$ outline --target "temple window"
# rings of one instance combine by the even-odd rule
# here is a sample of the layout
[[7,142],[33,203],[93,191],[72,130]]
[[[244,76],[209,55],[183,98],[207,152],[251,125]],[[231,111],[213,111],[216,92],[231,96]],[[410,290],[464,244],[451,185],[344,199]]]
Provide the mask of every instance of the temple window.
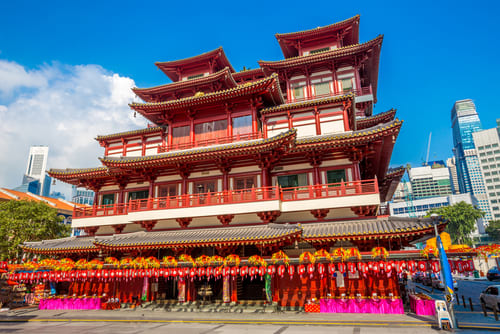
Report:
[[111,194],[106,194],[102,195],[102,205],[113,205],[115,201],[115,194],[113,193]]
[[252,118],[251,114],[246,116],[236,117],[232,119],[233,136],[241,135],[244,134],[248,134],[252,132]]
[[178,145],[189,144],[190,142],[190,126],[182,126],[178,127],[174,127],[172,130],[172,144],[174,148],[178,146]]
[[217,184],[217,180],[205,180],[201,181],[198,181],[194,183],[194,188],[195,193],[202,193],[215,192],[216,190]]
[[295,99],[302,99],[306,97],[306,93],[305,92],[306,86],[305,82],[299,82],[297,83],[292,83],[291,86],[294,100]]
[[227,137],[227,119],[219,120],[207,122],[203,123],[195,124],[195,130],[194,128],[195,136],[195,142],[211,141],[215,141],[218,137],[219,138]]
[[129,200],[146,199],[147,199],[149,195],[149,191],[147,190],[143,190],[139,191],[133,191],[128,193],[128,196]]
[[192,75],[187,77],[187,80],[191,80],[202,77],[205,75],[202,73],[194,75]]
[[345,181],[346,181],[346,173],[345,169],[335,169],[337,170],[333,170],[327,171],[326,175],[327,177],[327,184],[331,184],[338,183]]
[[325,48],[313,49],[315,50],[310,50],[309,54],[311,55],[319,53],[325,52],[330,50],[330,47],[323,47]]
[[163,197],[176,196],[177,194],[177,184],[169,184],[167,185],[163,185],[159,186],[158,191],[158,197]]
[[350,78],[340,79],[342,90],[345,94],[345,92],[350,92],[353,88],[352,78]]
[[277,180],[279,185],[283,188],[293,187],[306,186],[308,185],[308,174],[306,173],[303,173],[299,174],[295,174],[280,176],[278,176]]
[[234,189],[237,190],[247,189],[254,188],[256,185],[256,181],[255,176],[248,176],[244,177],[240,177],[234,178]]
[[328,95],[332,94],[331,93],[330,83],[332,82],[331,77],[323,77],[325,78],[312,79],[311,82],[314,88],[314,92],[315,96]]

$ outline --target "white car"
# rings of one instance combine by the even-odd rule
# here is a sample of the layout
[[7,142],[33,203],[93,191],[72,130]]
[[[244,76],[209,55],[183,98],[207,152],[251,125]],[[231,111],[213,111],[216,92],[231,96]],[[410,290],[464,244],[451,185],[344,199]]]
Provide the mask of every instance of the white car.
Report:
[[500,285],[493,285],[491,286],[490,286],[486,289],[480,294],[480,302],[486,306],[492,309],[497,308],[497,310],[500,310],[500,297],[499,295]]
[[[445,287],[443,282],[440,277],[440,275],[436,275],[432,278],[431,283],[432,281],[432,287],[437,289],[444,290]],[[456,280],[454,278],[453,281],[453,286],[454,290],[458,290],[458,284]]]

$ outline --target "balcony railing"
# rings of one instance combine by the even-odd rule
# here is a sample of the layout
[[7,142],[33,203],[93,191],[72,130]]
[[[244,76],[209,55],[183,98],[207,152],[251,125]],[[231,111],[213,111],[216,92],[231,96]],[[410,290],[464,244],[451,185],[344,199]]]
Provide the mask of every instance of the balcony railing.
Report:
[[223,137],[219,137],[211,139],[195,141],[194,143],[188,142],[190,143],[174,144],[169,146],[163,145],[158,146],[158,153],[164,153],[169,151],[191,149],[189,148],[210,146],[224,144],[241,141],[259,139],[264,137],[260,131],[256,133],[238,134],[233,136]]
[[327,94],[317,95],[300,98],[292,98],[287,100],[287,103],[291,103],[311,100],[330,97],[346,95],[352,92],[353,93],[357,96],[360,96],[372,94],[372,89],[371,84],[370,86],[359,88],[361,89],[352,89],[338,92],[334,92]]
[[211,192],[196,194],[187,194],[183,195],[131,200],[125,204],[120,204],[96,206],[85,208],[74,208],[73,218],[100,217],[104,216],[125,215],[132,212],[198,207],[217,205],[245,203],[276,200],[287,201],[309,200],[371,194],[375,194],[379,193],[377,179],[372,180],[352,181],[327,184],[282,188],[278,186],[269,187],[251,188],[239,190],[230,190],[218,192]]

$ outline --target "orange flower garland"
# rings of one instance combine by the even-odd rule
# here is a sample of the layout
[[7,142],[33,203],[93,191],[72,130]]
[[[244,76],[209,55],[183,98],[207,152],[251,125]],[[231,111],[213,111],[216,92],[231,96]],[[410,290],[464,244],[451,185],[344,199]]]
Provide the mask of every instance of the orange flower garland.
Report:
[[156,257],[152,256],[151,256],[145,259],[145,267],[146,269],[151,268],[160,268],[160,262]]
[[376,247],[372,249],[372,256],[373,258],[380,257],[384,259],[388,257],[389,256],[389,252],[383,247]]
[[260,256],[258,255],[254,255],[248,258],[248,263],[254,266],[267,266],[267,265],[266,261]]
[[95,269],[102,269],[103,267],[103,262],[97,259],[94,259],[90,261],[89,260],[88,265]]
[[193,266],[194,268],[195,264],[195,263],[193,259],[190,255],[184,254],[183,254],[178,257],[179,262],[190,262]]
[[332,254],[332,256],[335,260],[335,258],[340,258],[341,260],[345,260],[346,258],[346,251],[341,247],[336,249],[335,249]]
[[164,264],[169,267],[176,267],[178,264],[177,260],[172,256],[166,256],[162,258]]
[[240,262],[241,261],[239,256],[235,254],[231,254],[226,257],[224,261],[224,266],[231,266],[229,265],[239,266]]
[[212,256],[210,260],[211,264],[216,265],[222,265],[224,262],[224,258],[220,256],[216,255]]
[[289,265],[289,257],[281,250],[273,254],[271,259],[273,263],[274,264],[275,264],[281,261],[287,266]]
[[320,249],[315,252],[314,255],[315,260],[318,260],[325,259],[329,261],[331,261],[331,256],[329,252],[324,249]]
[[358,249],[356,248],[349,248],[345,253],[346,258],[357,258],[359,261],[362,258],[360,253]]
[[211,257],[206,255],[202,255],[198,257],[197,257],[195,261],[196,265],[199,266],[205,266],[210,264],[211,262]]
[[130,268],[134,267],[134,262],[131,258],[125,257],[127,258],[122,258],[120,262],[120,268]]
[[104,261],[104,263],[109,264],[110,264],[116,267],[120,266],[120,261],[117,259],[113,257],[106,257]]
[[316,259],[313,254],[307,251],[305,252],[303,252],[299,257],[299,261],[300,263],[309,262],[312,264],[314,264],[316,260]]

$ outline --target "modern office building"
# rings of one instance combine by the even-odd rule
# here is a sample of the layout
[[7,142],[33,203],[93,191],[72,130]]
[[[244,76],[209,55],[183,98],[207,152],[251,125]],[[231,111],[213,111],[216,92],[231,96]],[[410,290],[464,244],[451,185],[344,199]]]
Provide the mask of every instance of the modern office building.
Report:
[[486,188],[486,193],[489,201],[492,219],[496,220],[500,220],[500,140],[497,128],[485,130],[473,133],[474,143],[479,156],[479,161]]
[[50,193],[51,179],[46,173],[49,146],[31,146],[30,148],[28,161],[25,174],[24,174],[21,186],[15,188],[15,190],[25,192],[30,192],[37,195],[49,197]]
[[410,168],[408,172],[413,196],[414,199],[420,199],[429,197],[444,196],[452,194],[451,188],[450,175],[449,169],[445,165],[443,161],[430,162],[428,166],[416,167]]
[[90,190],[73,185],[72,188],[72,202],[82,204],[93,205],[95,193],[91,190]]
[[[478,206],[478,202],[476,198],[468,192],[464,194],[462,194],[432,197],[414,200],[410,203],[407,201],[392,202],[389,206],[391,216],[404,217],[422,217],[426,216],[429,210],[436,208],[453,205],[462,201],[475,206]],[[484,228],[484,220],[479,218],[476,222],[476,229],[473,234],[474,237],[485,233]]]
[[474,104],[471,99],[456,101],[451,111],[452,130],[454,146],[453,150],[456,160],[457,172],[459,187],[461,193],[471,193],[477,198],[479,208],[485,212],[485,220],[488,221],[492,219],[489,202],[486,192],[478,156],[475,147],[472,133],[482,130],[481,123]]
[[457,168],[456,163],[456,159],[453,155],[453,157],[447,159],[447,160],[446,164],[449,170],[450,176],[450,181],[452,194],[459,194],[460,190],[458,180]]

